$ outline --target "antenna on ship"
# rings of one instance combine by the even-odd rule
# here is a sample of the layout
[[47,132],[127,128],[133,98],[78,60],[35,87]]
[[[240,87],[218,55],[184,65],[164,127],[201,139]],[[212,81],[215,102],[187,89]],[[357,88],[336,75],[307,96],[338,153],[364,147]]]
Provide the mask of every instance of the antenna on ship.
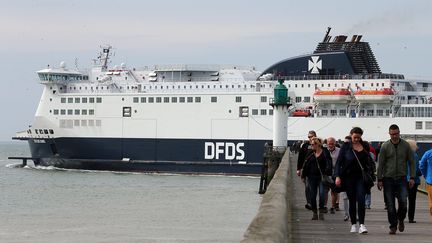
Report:
[[328,42],[328,40],[332,37],[329,37],[329,34],[331,30],[331,27],[327,27],[326,35],[325,36],[322,42]]
[[100,61],[101,67],[103,71],[107,70],[108,66],[107,66],[109,61],[110,55],[111,57],[110,51],[112,48],[112,46],[108,45],[104,46],[101,46],[102,50],[102,54],[101,52],[98,58]]

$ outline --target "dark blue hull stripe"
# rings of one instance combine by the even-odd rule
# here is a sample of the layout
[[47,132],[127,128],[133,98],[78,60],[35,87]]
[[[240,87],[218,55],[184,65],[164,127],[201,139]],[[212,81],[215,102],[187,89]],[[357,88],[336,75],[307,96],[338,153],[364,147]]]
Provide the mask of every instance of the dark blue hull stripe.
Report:
[[40,159],[40,165],[50,165],[62,168],[101,170],[158,172],[228,174],[260,174],[263,160],[264,144],[269,141],[259,140],[216,140],[208,139],[204,140],[194,139],[130,139],[108,138],[56,138],[52,139],[36,140],[32,139],[28,140],[32,156]]

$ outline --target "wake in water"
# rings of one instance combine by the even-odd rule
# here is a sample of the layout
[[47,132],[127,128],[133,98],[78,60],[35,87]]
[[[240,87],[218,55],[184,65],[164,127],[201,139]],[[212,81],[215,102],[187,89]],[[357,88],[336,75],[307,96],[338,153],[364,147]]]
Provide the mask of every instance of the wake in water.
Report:
[[8,164],[4,167],[11,168],[20,168],[36,170],[51,171],[65,171],[69,172],[88,173],[102,173],[123,174],[144,175],[167,176],[193,176],[216,177],[230,177],[251,178],[257,178],[257,176],[243,176],[216,174],[191,174],[171,173],[167,173],[145,172],[138,172],[118,171],[96,170],[73,169],[68,169],[51,166],[41,166],[27,165],[25,166],[21,163],[14,163],[12,164]]

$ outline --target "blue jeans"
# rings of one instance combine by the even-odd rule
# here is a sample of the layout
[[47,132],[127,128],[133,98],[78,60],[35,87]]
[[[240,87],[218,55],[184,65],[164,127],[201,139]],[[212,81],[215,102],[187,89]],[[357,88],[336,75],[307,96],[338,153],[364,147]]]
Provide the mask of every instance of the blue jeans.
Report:
[[371,204],[371,193],[367,193],[365,197],[365,206],[370,208]]
[[351,224],[356,224],[357,215],[358,213],[359,224],[364,224],[365,218],[365,198],[366,192],[363,180],[361,176],[355,176],[355,175],[343,179],[344,181],[344,188],[346,188],[346,192],[348,197],[349,203],[349,212]]
[[317,209],[317,204],[316,197],[319,190],[319,209],[324,208],[325,196],[325,189],[322,183],[321,182],[321,178],[312,176],[311,177],[307,177],[309,190],[309,196],[312,209],[312,210],[316,211]]
[[[385,200],[387,205],[387,210],[388,220],[390,224],[390,228],[397,228],[398,221],[402,221],[405,219],[407,211],[407,182],[405,176],[397,179],[391,178],[383,178],[383,184]],[[395,197],[398,201],[398,210],[396,210],[395,203]]]

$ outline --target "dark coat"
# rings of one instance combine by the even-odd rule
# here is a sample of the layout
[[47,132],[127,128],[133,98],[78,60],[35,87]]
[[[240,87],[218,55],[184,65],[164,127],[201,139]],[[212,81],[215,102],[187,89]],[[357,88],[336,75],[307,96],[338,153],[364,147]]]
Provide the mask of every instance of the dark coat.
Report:
[[323,148],[323,150],[321,154],[318,159],[315,157],[314,153],[311,153],[305,160],[305,162],[303,166],[302,173],[301,177],[303,178],[311,176],[318,177],[322,176],[321,175],[317,164],[317,160],[319,161],[319,166],[321,169],[322,174],[325,175],[331,176],[332,174],[332,160],[329,151],[325,148]]
[[[351,174],[351,172],[358,168],[358,162],[353,152],[353,147],[351,141],[343,145],[340,151],[335,167],[334,173],[334,177],[338,177],[342,178],[347,175]],[[365,156],[367,159],[360,162],[365,171],[365,172],[369,173],[373,175],[375,171],[375,163],[372,159],[369,153],[369,145],[361,140],[361,143],[364,149],[363,152],[367,154]],[[359,176],[361,176],[361,170],[359,170]]]

